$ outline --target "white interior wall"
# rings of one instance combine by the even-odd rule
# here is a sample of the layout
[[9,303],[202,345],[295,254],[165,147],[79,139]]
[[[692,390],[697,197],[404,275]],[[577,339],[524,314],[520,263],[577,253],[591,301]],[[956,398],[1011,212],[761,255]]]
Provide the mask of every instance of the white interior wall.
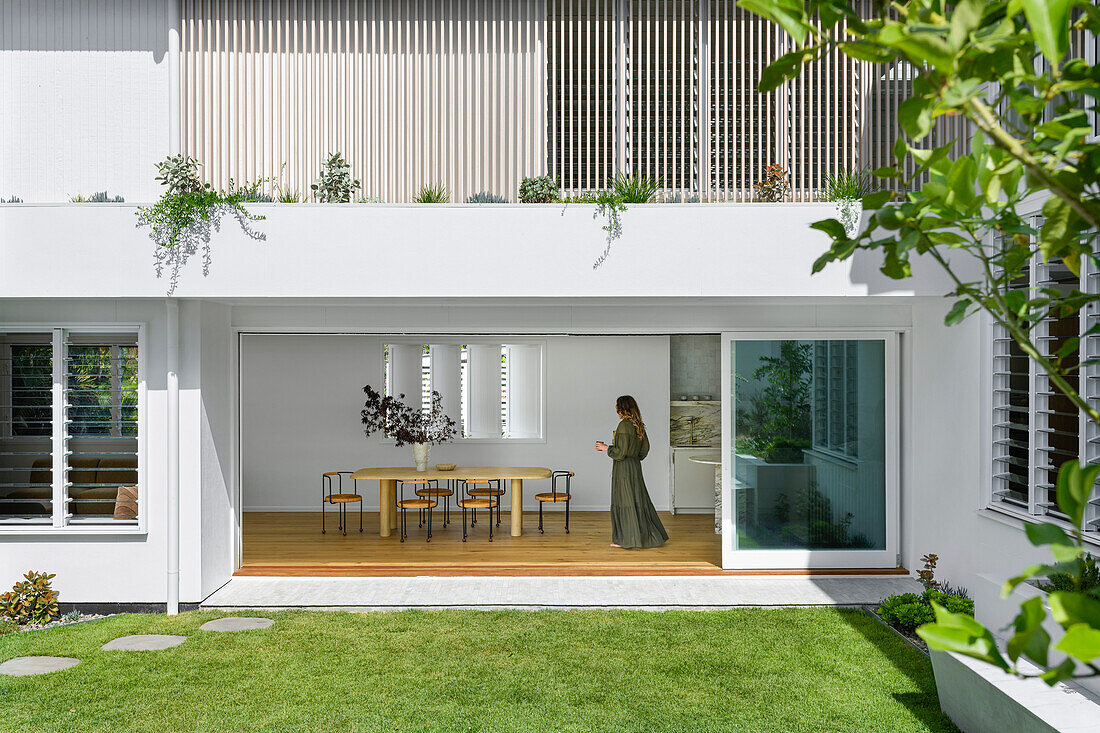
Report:
[[[362,386],[380,382],[380,350],[385,338],[376,336],[244,334],[241,349],[241,414],[243,498],[244,510],[319,510],[321,472],[382,465],[395,466],[412,465],[410,447],[398,448],[363,436],[359,413],[363,404]],[[545,442],[455,443],[433,447],[430,462],[453,462],[465,465],[534,465],[575,471],[573,510],[606,510],[609,505],[610,460],[592,448],[595,440],[608,440],[618,422],[613,404],[620,394],[633,394],[639,401],[648,426],[652,448],[643,469],[656,508],[668,508],[669,422],[669,340],[667,336],[548,337],[545,349]],[[377,482],[361,482],[367,511],[378,509]],[[544,489],[548,482],[528,482],[525,486],[525,508],[537,509],[533,494]]]

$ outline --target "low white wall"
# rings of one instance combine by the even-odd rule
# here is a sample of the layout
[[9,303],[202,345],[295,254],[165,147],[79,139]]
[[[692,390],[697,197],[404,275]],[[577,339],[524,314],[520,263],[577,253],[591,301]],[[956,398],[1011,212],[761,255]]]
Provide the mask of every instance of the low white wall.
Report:
[[[913,279],[893,282],[880,274],[878,257],[857,257],[812,276],[811,265],[827,247],[828,237],[807,227],[811,222],[835,216],[831,204],[658,204],[630,207],[622,216],[623,234],[600,269],[592,268],[607,243],[593,205],[254,205],[248,208],[268,218],[251,225],[267,237],[262,241],[247,237],[232,217],[226,217],[213,237],[209,278],[201,275],[201,254],[193,257],[182,273],[177,296],[231,298],[266,297],[471,297],[726,296],[852,296],[946,292],[949,284],[940,276],[920,273]],[[148,229],[138,229],[132,205],[0,205],[0,241],[6,266],[0,270],[0,297],[159,297],[166,293],[167,280],[154,277]],[[72,261],[73,243],[97,256],[82,259],[79,267],[58,266]]]
[[[377,437],[364,438],[360,418],[364,384],[379,385],[381,337],[338,335],[243,335],[241,351],[241,429],[244,510],[319,509],[321,472],[365,467],[412,465],[411,448],[383,444]],[[631,393],[638,399],[646,419],[652,447],[644,466],[647,485],[656,508],[668,509],[669,450],[669,340],[667,336],[609,337],[548,337],[545,354],[545,443],[448,444],[432,448],[430,463],[453,462],[465,465],[534,465],[575,471],[573,509],[607,510],[609,503],[610,460],[592,448],[595,440],[608,440],[618,421],[613,407],[616,396]],[[361,482],[367,511],[378,509],[378,482]],[[547,489],[549,481],[536,481],[525,484],[525,508],[537,509],[533,494]]]

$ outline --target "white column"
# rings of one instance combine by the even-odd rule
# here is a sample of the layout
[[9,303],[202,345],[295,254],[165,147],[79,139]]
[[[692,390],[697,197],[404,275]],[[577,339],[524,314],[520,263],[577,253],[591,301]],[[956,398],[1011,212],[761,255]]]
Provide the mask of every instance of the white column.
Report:
[[171,299],[166,301],[166,320],[167,342],[166,354],[167,368],[166,378],[168,403],[167,408],[167,520],[167,613],[172,616],[179,613],[179,479],[180,475],[179,454],[179,422],[180,418],[179,401],[179,302]]
[[501,344],[468,344],[468,398],[469,438],[499,438],[501,433]]
[[444,413],[458,423],[461,417],[461,373],[460,346],[456,344],[432,344],[431,348],[431,376],[432,380],[431,389],[441,394]]
[[508,404],[508,429],[509,437],[518,438],[541,438],[542,416],[541,402],[542,384],[542,348],[538,345],[508,345],[508,382],[507,386]]

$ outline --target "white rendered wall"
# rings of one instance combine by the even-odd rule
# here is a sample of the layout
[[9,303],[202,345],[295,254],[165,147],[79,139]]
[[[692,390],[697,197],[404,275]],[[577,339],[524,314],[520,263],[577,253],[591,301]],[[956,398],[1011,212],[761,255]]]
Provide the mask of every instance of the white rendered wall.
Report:
[[[201,254],[193,256],[181,274],[177,297],[226,298],[393,298],[398,297],[529,298],[626,297],[811,297],[889,295],[937,295],[950,290],[950,283],[931,266],[914,263],[915,277],[898,282],[882,276],[878,254],[860,255],[813,276],[812,264],[828,246],[828,238],[808,225],[837,215],[831,204],[656,204],[629,207],[621,217],[623,230],[600,269],[592,266],[607,245],[603,222],[592,205],[440,205],[271,204],[247,206],[252,213],[267,217],[250,225],[265,238],[252,239],[228,216],[213,237],[210,276],[202,277]],[[169,284],[154,274],[148,229],[136,228],[135,208],[127,205],[0,205],[0,297],[163,297]],[[73,260],[74,241],[97,256]]]
[[0,164],[0,200],[16,195],[28,203],[68,201],[70,196],[106,190],[111,195],[121,195],[129,202],[149,201],[160,194],[154,163],[169,154],[168,2],[138,2],[103,0],[97,3],[59,1],[5,2],[0,2]]
[[[241,362],[243,502],[245,510],[319,509],[320,473],[372,466],[412,466],[411,448],[383,444],[377,437],[364,438],[360,418],[365,383],[378,387],[382,337],[337,335],[250,335],[243,336]],[[638,399],[647,422],[652,448],[643,466],[649,491],[657,509],[668,508],[669,420],[668,387],[668,336],[609,337],[551,337],[545,342],[546,432],[544,443],[455,443],[433,447],[430,462],[453,462],[465,465],[528,465],[575,470],[573,510],[606,510],[609,505],[610,460],[592,448],[596,440],[608,440],[618,422],[613,405],[620,394],[632,394]],[[378,482],[361,482],[368,510],[378,510]],[[533,493],[547,489],[548,481],[532,481],[525,486],[525,508],[536,509]]]
[[[147,534],[85,535],[57,533],[33,536],[5,534],[5,527],[0,526],[0,588],[10,587],[27,569],[57,573],[54,583],[62,602],[125,602],[164,603],[166,596],[166,513],[165,492],[167,471],[165,306],[163,301],[101,300],[97,301],[0,301],[0,323],[66,324],[71,323],[108,324],[115,322],[146,323],[145,365],[147,389],[144,452],[146,484],[142,492],[142,511],[146,513]],[[197,575],[192,553],[181,552],[181,584],[185,586]],[[191,452],[197,437],[189,431],[180,433],[184,456]],[[182,523],[181,533],[191,550],[198,547],[192,528]],[[194,487],[181,484],[181,497],[194,495]],[[183,374],[180,384],[187,384],[190,375]],[[181,600],[196,601],[197,597],[184,595]]]

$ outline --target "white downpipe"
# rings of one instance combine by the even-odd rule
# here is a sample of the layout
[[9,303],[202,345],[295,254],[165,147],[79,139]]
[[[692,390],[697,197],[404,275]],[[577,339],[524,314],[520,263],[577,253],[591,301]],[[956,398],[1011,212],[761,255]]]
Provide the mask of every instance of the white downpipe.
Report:
[[167,614],[174,615],[179,613],[179,511],[179,449],[179,381],[178,377],[179,361],[179,302],[170,298],[166,301],[167,359],[167,427],[168,443],[167,447],[168,465],[167,488]]

